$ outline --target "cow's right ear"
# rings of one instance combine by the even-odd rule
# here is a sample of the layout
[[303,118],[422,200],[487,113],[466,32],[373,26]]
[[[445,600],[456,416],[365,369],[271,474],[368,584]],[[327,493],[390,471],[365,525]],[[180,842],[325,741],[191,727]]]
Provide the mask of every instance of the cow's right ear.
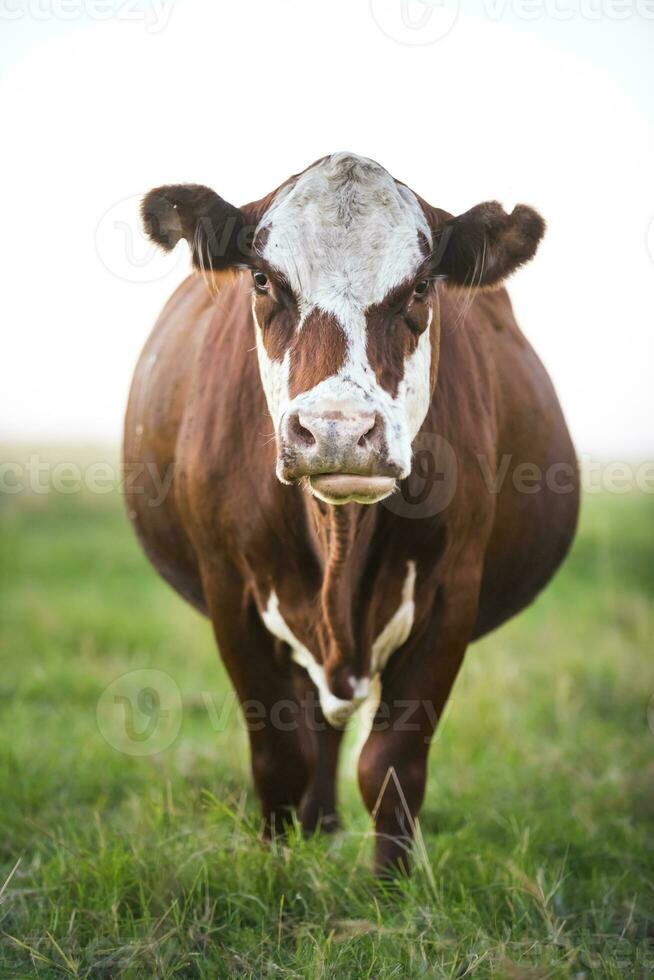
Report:
[[212,190],[202,185],[187,184],[164,186],[153,189],[144,198],[141,205],[141,213],[145,231],[149,238],[167,251],[171,251],[182,237],[187,241],[191,250],[193,264],[196,269],[207,272],[223,270],[231,267],[248,265],[251,257],[251,243],[254,229],[248,225],[245,215],[237,208],[224,200]]

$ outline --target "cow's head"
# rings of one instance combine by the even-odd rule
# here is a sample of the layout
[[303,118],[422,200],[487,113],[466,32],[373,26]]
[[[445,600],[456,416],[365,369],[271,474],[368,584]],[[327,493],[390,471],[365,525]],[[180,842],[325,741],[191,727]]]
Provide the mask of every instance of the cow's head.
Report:
[[508,216],[497,202],[482,204],[457,217],[429,205],[375,162],[344,152],[323,159],[288,181],[268,197],[238,210],[207,188],[193,185],[158,188],[146,196],[142,207],[146,232],[164,248],[172,248],[182,236],[190,243],[195,267],[211,274],[234,266],[252,270],[252,299],[260,373],[277,439],[277,476],[285,484],[305,480],[315,495],[331,503],[372,503],[388,495],[410,473],[413,441],[425,418],[437,378],[440,327],[438,286],[469,289],[494,287],[534,254],[545,223],[534,210],[520,205]]

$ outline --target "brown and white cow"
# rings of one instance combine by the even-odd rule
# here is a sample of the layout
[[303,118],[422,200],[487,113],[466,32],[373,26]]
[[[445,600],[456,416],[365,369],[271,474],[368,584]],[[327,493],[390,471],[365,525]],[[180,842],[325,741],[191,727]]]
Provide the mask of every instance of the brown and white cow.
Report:
[[[428,747],[468,645],[527,605],[551,577],[572,542],[579,504],[575,454],[549,377],[517,325],[502,280],[535,254],[545,223],[531,208],[519,205],[509,215],[496,203],[480,204],[458,217],[431,206],[375,162],[346,152],[322,159],[261,200],[237,209],[203,186],[190,185],[156,188],[143,200],[143,221],[150,237],[168,250],[185,237],[197,271],[170,298],[139,360],[127,410],[124,457],[130,476],[129,513],[145,551],[168,583],[212,620],[218,645],[248,722],[254,780],[269,833],[296,809],[306,831],[336,824],[335,779],[343,726],[363,702],[377,713],[359,759],[359,782],[367,808],[375,814],[377,870],[408,866],[408,841],[424,795]],[[163,503],[152,469],[174,475]],[[531,481],[512,478],[525,465]]]

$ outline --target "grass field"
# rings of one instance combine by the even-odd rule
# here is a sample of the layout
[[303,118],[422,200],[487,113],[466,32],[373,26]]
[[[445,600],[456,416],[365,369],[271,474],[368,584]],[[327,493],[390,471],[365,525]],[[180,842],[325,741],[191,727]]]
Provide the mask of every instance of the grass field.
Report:
[[[10,494],[2,502],[2,647],[0,673],[0,976],[6,977],[398,977],[646,977],[654,971],[654,736],[647,723],[653,686],[652,641],[654,634],[654,497],[641,494],[587,497],[575,550],[557,580],[529,611],[470,651],[430,761],[431,776],[420,826],[425,849],[412,878],[391,896],[372,880],[370,828],[354,782],[355,732],[346,747],[340,783],[344,830],[330,839],[292,837],[286,846],[261,844],[243,731],[207,625],[155,576],[133,538],[117,494]],[[111,692],[135,693],[145,677],[166,703],[161,751],[137,756],[116,750],[129,707]],[[134,726],[143,731],[153,710],[149,700],[135,703]]]

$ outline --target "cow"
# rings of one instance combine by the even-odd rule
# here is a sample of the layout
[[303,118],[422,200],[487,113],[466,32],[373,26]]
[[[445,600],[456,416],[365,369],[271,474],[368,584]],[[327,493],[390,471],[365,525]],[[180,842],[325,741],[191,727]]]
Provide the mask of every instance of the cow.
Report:
[[381,877],[409,871],[412,833],[424,797],[429,746],[468,646],[527,606],[551,578],[572,543],[577,519],[579,488],[575,453],[553,386],[515,319],[503,280],[535,255],[545,223],[533,208],[519,204],[508,214],[497,201],[479,204],[457,216],[433,206],[371,159],[342,151],[319,160],[261,199],[237,209],[204,185],[156,187],[141,202],[145,232],[166,251],[187,240],[194,270],[165,305],[137,365],[126,413],[123,462],[130,477],[126,506],[137,536],[154,567],[177,592],[209,619],[248,729],[253,778],[268,838],[297,820],[306,833],[338,827],[335,784],[340,743],[349,718],[363,705],[369,730],[358,760],[358,785],[375,827],[375,869]]

